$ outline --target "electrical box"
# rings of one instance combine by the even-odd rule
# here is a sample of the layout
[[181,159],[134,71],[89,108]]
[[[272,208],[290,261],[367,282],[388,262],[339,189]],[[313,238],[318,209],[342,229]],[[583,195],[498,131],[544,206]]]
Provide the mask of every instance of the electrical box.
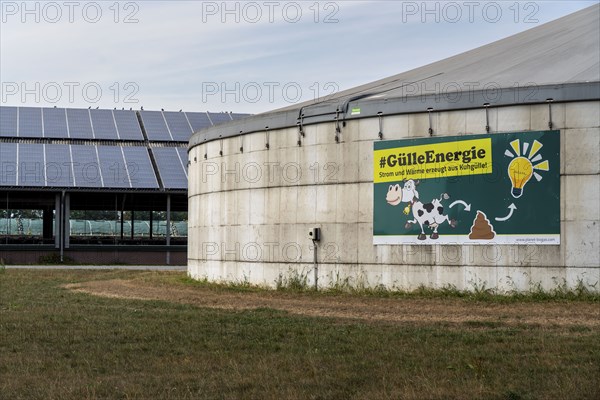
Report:
[[309,231],[309,238],[313,240],[314,241],[320,241],[320,232],[321,232],[320,228],[316,227],[318,228],[314,228]]

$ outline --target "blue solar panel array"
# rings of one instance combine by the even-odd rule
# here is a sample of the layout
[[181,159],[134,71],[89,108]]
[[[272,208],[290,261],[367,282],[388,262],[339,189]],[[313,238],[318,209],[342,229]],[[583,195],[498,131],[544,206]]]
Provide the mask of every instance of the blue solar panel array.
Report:
[[0,185],[5,186],[16,186],[17,182],[17,149],[18,147],[17,143],[6,143],[0,142]]
[[111,113],[113,113],[119,136],[120,140],[144,140],[144,139],[135,111],[121,110],[116,110]]
[[114,140],[119,139],[115,119],[111,110],[101,110],[95,109],[90,111],[91,120],[95,138],[97,139]]
[[194,132],[198,131],[198,130],[212,126],[211,120],[209,118],[207,113],[195,112],[187,112],[186,115]]
[[122,147],[118,146],[98,146],[96,148],[98,153],[99,163],[103,179],[103,187],[120,188],[128,188],[132,187],[129,178],[128,170],[124,156],[122,151]]
[[140,114],[148,140],[155,141],[173,141],[173,139],[168,128],[164,117],[161,111],[141,111]]
[[90,111],[86,109],[67,109],[67,120],[69,128],[70,137],[74,139],[93,139],[94,135],[92,129],[90,115]]
[[130,110],[80,109],[48,108],[14,107],[0,106],[0,137],[40,138],[63,139],[81,139],[88,140],[92,139],[113,140],[143,141],[144,139],[135,111]]
[[13,137],[17,136],[18,115],[18,111],[17,107],[0,107],[0,137]]
[[[42,188],[147,189],[159,189],[159,179],[165,190],[183,190],[187,189],[188,161],[187,147],[159,147],[155,144],[149,147],[143,141],[186,143],[194,132],[221,122],[225,122],[245,116],[244,114],[186,112],[80,109],[18,107],[0,106],[0,163],[0,186]],[[69,144],[62,141],[71,139],[90,141],[86,144]],[[138,141],[139,145],[119,145],[120,141]],[[34,143],[36,139],[55,139],[51,142],[47,141]],[[111,145],[93,140],[114,141]],[[146,133],[146,138],[142,129],[142,124]]]
[[[145,189],[155,189],[159,188],[148,152],[147,147],[137,146],[133,147],[49,144],[15,143],[0,142],[0,186],[42,187],[67,188],[75,187],[86,188],[102,188],[117,189],[122,188]],[[173,158],[178,166],[180,161],[177,155]]]
[[18,111],[19,122],[18,125],[18,136],[23,137],[32,137],[30,138],[40,137],[43,135],[42,122],[42,109],[40,108],[21,107]]
[[183,189],[187,188],[187,173],[182,164],[177,148],[171,147],[156,147],[152,149],[163,185],[167,189]]
[[131,183],[133,187],[142,188],[158,188],[159,186],[149,156],[148,149],[145,147],[123,147],[124,154],[127,161],[127,165]]
[[[145,140],[138,119],[136,111],[130,110],[82,109],[17,107],[0,106],[0,137],[42,138],[65,139],[78,139],[89,140],[93,139],[139,141]],[[144,126],[148,141],[168,141],[187,142],[193,133],[204,128],[244,117],[247,114],[217,113],[153,111],[140,111],[139,115]]]
[[44,131],[43,136],[47,138],[64,138],[69,137],[68,132],[67,119],[66,114],[66,110],[62,109],[54,108],[44,108],[42,110]]
[[45,171],[44,152],[43,147],[35,144],[25,144],[21,143],[18,147],[18,177],[17,186],[37,187],[42,187],[46,185]]
[[44,144],[45,151],[46,183],[47,187],[71,187],[75,186],[73,175],[73,167],[71,161],[71,155],[70,148],[68,145]]
[[193,132],[189,122],[184,112],[163,112],[164,117],[172,136],[175,141],[187,142],[191,136]]
[[98,158],[95,146],[79,145],[71,145],[70,147],[73,170],[74,174],[75,186],[79,187],[100,188],[104,187]]

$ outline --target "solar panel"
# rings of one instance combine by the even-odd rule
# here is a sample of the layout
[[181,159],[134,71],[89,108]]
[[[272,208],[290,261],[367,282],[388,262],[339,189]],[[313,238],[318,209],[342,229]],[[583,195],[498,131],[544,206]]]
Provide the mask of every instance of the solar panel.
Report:
[[177,148],[171,147],[156,147],[152,149],[163,185],[165,189],[187,189],[187,178],[184,169],[179,160]]
[[71,145],[70,148],[72,156],[74,174],[75,184],[76,187],[92,187],[99,188],[103,187],[101,172],[96,152],[96,146],[76,145]]
[[182,112],[163,112],[166,121],[172,136],[175,141],[182,141],[187,142],[193,133],[189,123],[184,113]]
[[97,148],[101,171],[102,173],[104,188],[127,188],[131,187],[127,170],[121,149],[121,147],[115,146],[98,146]]
[[95,138],[98,139],[114,140],[118,139],[117,128],[116,130],[115,122],[112,111],[108,110],[92,109],[90,112]]
[[72,166],[70,151],[68,145],[46,144],[45,147],[45,167],[46,183],[48,187],[70,187],[74,186]]
[[40,138],[43,136],[42,119],[42,112],[41,108],[21,107],[19,109],[19,119],[18,136],[23,137],[27,137]]
[[187,112],[186,115],[191,125],[194,132],[204,128],[212,126],[210,119],[208,117],[207,113],[193,112]]
[[5,186],[16,186],[17,182],[17,143],[4,143],[0,142],[0,185]]
[[133,147],[122,147],[126,161],[130,179],[133,188],[143,189],[144,188],[158,188],[158,184],[150,158],[146,147],[131,146]]
[[0,137],[17,137],[17,119],[18,111],[16,107],[0,107]]
[[118,135],[121,140],[144,140],[135,111],[127,110],[114,110],[113,113],[117,127]]
[[59,108],[43,108],[42,111],[43,115],[44,137],[51,138],[68,138],[67,122],[66,118],[65,109]]
[[78,139],[92,139],[94,138],[91,124],[89,110],[87,109],[67,109],[67,116],[69,133],[71,138]]
[[46,184],[44,162],[44,150],[42,145],[36,144],[28,144],[20,143],[18,146],[18,180],[17,184],[20,186],[36,187],[45,186]]
[[140,113],[144,127],[148,140],[155,141],[172,141],[172,138],[169,132],[163,116],[162,112],[156,111],[140,111]]
[[179,147],[177,149],[180,157],[185,169],[186,175],[187,178],[188,164],[188,155],[187,148]]
[[229,113],[209,113],[209,116],[213,124],[216,125],[222,123],[231,121],[232,119]]

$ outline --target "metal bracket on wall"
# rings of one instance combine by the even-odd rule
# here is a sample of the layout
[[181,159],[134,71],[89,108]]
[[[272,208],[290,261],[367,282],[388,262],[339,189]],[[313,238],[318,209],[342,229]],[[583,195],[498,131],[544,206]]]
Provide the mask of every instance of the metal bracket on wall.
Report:
[[208,144],[206,142],[206,138],[204,139],[205,143],[204,142],[205,148],[204,159],[207,160],[208,156],[207,152],[208,148]]
[[267,125],[265,128],[265,148],[268,150],[270,148],[269,139],[270,137],[269,128]]
[[488,103],[484,103],[483,105],[485,110],[486,122],[485,129],[487,134],[488,133],[490,132],[489,118],[489,114],[488,111],[490,104]]
[[302,139],[305,135],[303,128],[303,120],[304,114],[301,114],[301,115],[298,119],[297,125],[299,130],[298,131],[298,136],[297,145],[300,146],[301,146],[302,142]]
[[383,114],[381,111],[376,114],[378,115],[379,129],[378,136],[381,141],[383,138]]
[[548,128],[551,130],[553,129],[552,110],[552,106],[553,98],[548,98],[546,100],[548,104],[549,120],[548,124]]
[[430,136],[433,136],[432,119],[432,114],[433,108],[431,107],[429,107],[427,108],[429,120],[429,127],[428,132]]
[[240,147],[239,149],[242,154],[244,150],[243,143],[243,134],[242,136],[243,131],[240,130]]
[[335,138],[336,143],[339,143],[341,131],[340,123],[339,118],[340,110],[338,107],[336,110],[336,114],[335,119],[336,121]]
[[220,139],[220,148],[219,155],[222,156],[223,156],[223,140],[221,136],[221,135],[218,136],[222,139]]
[[299,128],[299,134],[303,137],[305,137],[304,127],[303,124],[304,114],[301,114],[298,120],[297,124]]

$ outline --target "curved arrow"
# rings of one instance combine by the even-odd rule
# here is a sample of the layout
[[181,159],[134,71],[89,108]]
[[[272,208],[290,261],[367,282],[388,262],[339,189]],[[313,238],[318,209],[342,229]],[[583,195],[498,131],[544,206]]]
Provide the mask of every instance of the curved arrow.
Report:
[[495,220],[498,221],[505,221],[509,219],[517,208],[514,204],[515,203],[510,203],[512,204],[507,207],[510,209],[509,214],[505,217],[499,218],[501,217],[496,217]]
[[459,200],[457,200],[450,204],[449,208],[451,208],[457,204],[461,204],[464,205],[464,211],[470,211],[471,204],[467,204],[465,201]]

